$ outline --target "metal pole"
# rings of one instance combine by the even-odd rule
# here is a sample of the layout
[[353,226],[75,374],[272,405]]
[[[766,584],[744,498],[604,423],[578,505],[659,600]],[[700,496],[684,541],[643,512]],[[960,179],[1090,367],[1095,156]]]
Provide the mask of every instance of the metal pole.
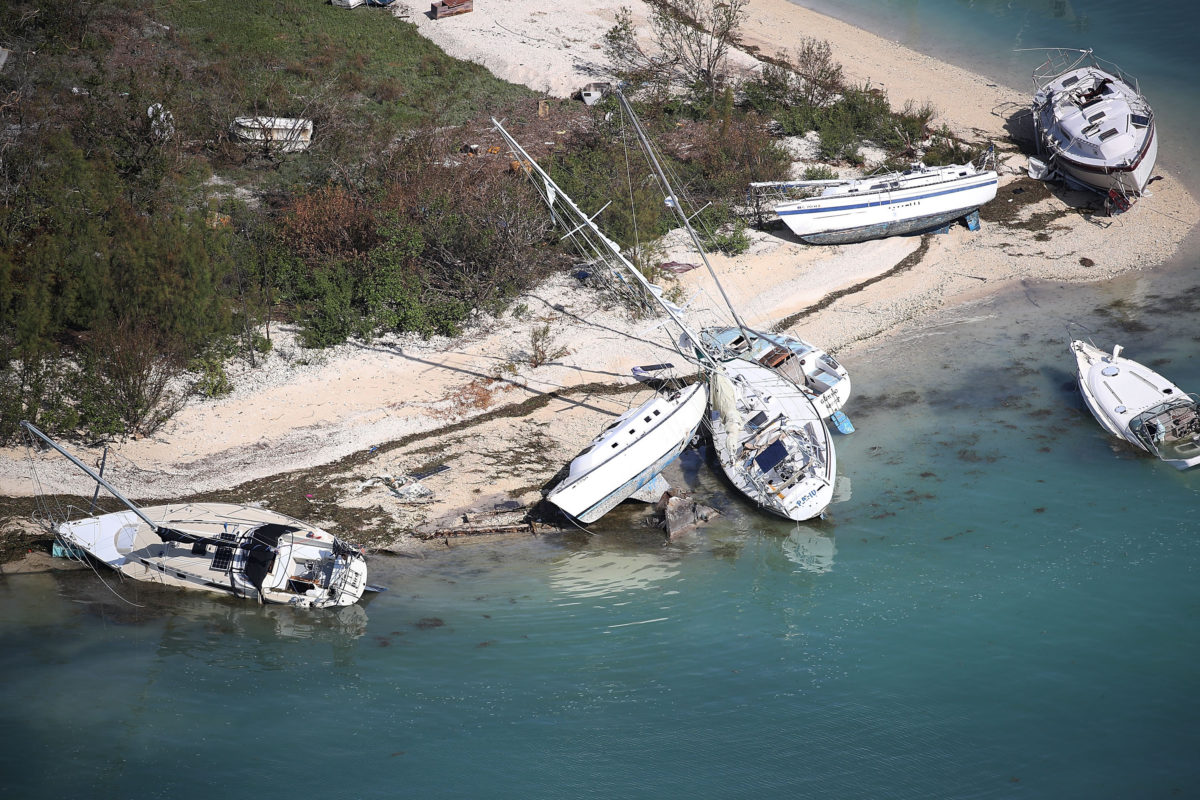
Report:
[[735,309],[709,261],[700,241],[656,157],[649,141],[627,99],[618,87],[615,93],[622,107],[629,116],[637,136],[646,155],[661,183],[667,199],[667,204],[671,206],[689,234],[695,246],[717,287],[735,322],[748,342],[750,341],[749,331]]
[[27,421],[21,421],[20,425],[28,431],[38,437],[69,460],[90,477],[99,485],[107,489],[110,493],[124,504],[157,533],[160,527],[148,517],[132,502],[105,480],[67,451]]

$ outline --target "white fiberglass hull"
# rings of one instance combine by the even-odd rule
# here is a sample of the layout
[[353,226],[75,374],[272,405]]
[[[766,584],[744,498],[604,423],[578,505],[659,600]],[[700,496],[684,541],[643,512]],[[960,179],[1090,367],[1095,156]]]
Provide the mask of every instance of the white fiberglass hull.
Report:
[[1120,348],[1105,352],[1088,343],[1077,340],[1071,343],[1071,349],[1076,359],[1078,384],[1088,409],[1106,431],[1180,469],[1200,465],[1200,416],[1195,400],[1162,376],[1137,362],[1120,356]]
[[1088,65],[1051,77],[1035,94],[1032,105],[1039,148],[1050,156],[1054,168],[1070,180],[1103,193],[1114,191],[1122,196],[1142,195],[1154,169],[1158,150],[1156,126],[1149,104],[1134,86],[1096,65]]
[[714,450],[724,472],[737,489],[761,507],[788,519],[800,521],[819,517],[832,501],[836,471],[836,456],[831,437],[809,397],[788,380],[753,360],[735,359],[723,363],[724,373],[713,374],[711,430]]
[[664,468],[675,460],[695,435],[703,416],[708,397],[707,387],[703,384],[695,384],[681,390],[672,398],[657,396],[625,414],[598,437],[572,463],[568,477],[547,495],[547,499],[569,515],[583,523],[594,522],[655,479]]
[[857,180],[825,191],[821,196],[782,203],[775,206],[775,211],[793,233],[805,241],[816,244],[841,244],[929,230],[969,214],[995,198],[999,176],[993,171],[977,171],[972,167],[965,165],[960,167],[932,168],[911,173],[899,173]]
[[61,540],[135,580],[301,607],[328,607],[350,605],[358,601],[366,587],[366,558],[328,533],[288,516],[260,508],[232,504],[198,503],[149,507],[140,510],[162,528],[219,542],[218,545],[201,546],[173,541],[166,542],[131,509],[62,523],[54,529]]

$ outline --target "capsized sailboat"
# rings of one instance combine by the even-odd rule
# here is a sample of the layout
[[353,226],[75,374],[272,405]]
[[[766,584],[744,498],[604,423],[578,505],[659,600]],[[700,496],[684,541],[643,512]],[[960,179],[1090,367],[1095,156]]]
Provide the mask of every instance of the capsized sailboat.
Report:
[[284,514],[252,506],[223,503],[185,503],[141,508],[33,425],[22,420],[21,426],[30,434],[56,450],[126,506],[126,510],[56,522],[52,530],[67,548],[76,548],[131,579],[277,604],[318,608],[345,606],[358,602],[364,591],[379,589],[368,585],[366,559],[361,551],[329,533]]
[[623,501],[632,498],[656,503],[669,486],[660,473],[675,460],[696,435],[707,405],[708,391],[704,382],[681,388],[661,391],[644,403],[627,411],[597,436],[571,463],[567,477],[547,494],[545,498],[582,523],[594,522]]
[[[703,418],[708,398],[708,384],[701,382],[685,387],[665,388],[647,402],[625,414],[602,431],[591,444],[572,461],[567,477],[546,495],[548,500],[581,523],[592,523],[627,498],[656,501],[668,487],[659,474],[692,441]],[[583,258],[606,269],[614,289],[630,295],[640,303],[656,308],[673,318],[682,311],[663,296],[662,288],[649,282],[623,255],[619,246],[606,237],[588,216],[560,189],[497,120],[492,119],[494,127],[526,169],[524,170],[570,241]]]
[[[700,367],[709,364],[710,410],[709,428],[716,457],[732,484],[760,506],[780,516],[799,521],[822,515],[832,500],[836,475],[836,456],[833,442],[809,390],[755,357],[753,351],[731,352],[712,337],[697,336],[685,327],[680,347],[699,344],[698,352],[704,355]],[[734,307],[713,268],[679,194],[675,191],[627,98],[618,90],[616,96],[660,185],[664,200],[687,232],[734,324],[749,343],[753,335]]]
[[1189,395],[1163,376],[1139,363],[1121,356],[1122,346],[1116,345],[1110,353],[1087,342],[1076,340],[1069,345],[1076,359],[1078,386],[1089,410],[1105,430],[1181,470],[1200,465],[1200,406],[1195,395]]

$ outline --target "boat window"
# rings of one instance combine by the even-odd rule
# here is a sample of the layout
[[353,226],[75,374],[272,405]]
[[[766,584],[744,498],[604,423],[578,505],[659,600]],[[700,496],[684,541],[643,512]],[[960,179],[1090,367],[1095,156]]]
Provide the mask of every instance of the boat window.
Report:
[[1114,128],[1110,128],[1102,133],[1099,137],[1101,141],[1106,141],[1114,136],[1118,135],[1118,131]]
[[1087,118],[1090,123],[1094,123],[1104,118],[1105,114],[1105,111],[1101,111]]
[[619,444],[618,442],[613,442],[615,443],[612,443],[611,447],[615,449],[616,448],[620,445]]
[[1148,116],[1138,115],[1131,115],[1130,120],[1133,125],[1137,127],[1148,127],[1150,123],[1150,119]]
[[1092,124],[1085,127],[1080,131],[1083,136],[1089,136],[1094,133],[1099,129],[1099,126],[1095,124]]
[[631,428],[628,432],[630,435],[634,435],[636,433],[636,429]]
[[649,416],[649,415],[644,418],[644,422],[648,423],[652,421],[652,416]]
[[652,412],[654,416],[658,416],[662,414],[660,409],[656,409]]
[[886,188],[887,184],[885,183],[879,183],[871,186],[870,188],[872,191],[881,189]]
[[1078,82],[1080,76],[1071,76],[1063,81],[1062,86],[1066,88],[1071,86]]

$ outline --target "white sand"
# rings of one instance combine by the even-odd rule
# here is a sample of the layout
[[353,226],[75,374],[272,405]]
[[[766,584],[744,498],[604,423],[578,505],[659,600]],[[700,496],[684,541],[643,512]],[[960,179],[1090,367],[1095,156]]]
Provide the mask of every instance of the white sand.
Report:
[[[529,311],[520,319],[488,320],[455,341],[404,338],[313,353],[280,344],[263,368],[237,379],[234,394],[214,401],[193,401],[155,436],[115,445],[110,475],[132,496],[162,498],[233,487],[249,480],[328,463],[411,434],[425,433],[417,442],[347,469],[333,500],[344,505],[376,508],[392,532],[516,495],[522,503],[536,502],[541,487],[602,427],[604,420],[647,394],[557,399],[523,417],[500,417],[460,431],[444,432],[446,425],[553,391],[590,383],[629,384],[629,367],[662,360],[670,354],[640,341],[646,326],[616,309],[598,308],[595,296],[565,277],[550,281],[523,300]],[[900,324],[1026,278],[1092,282],[1164,262],[1200,218],[1200,206],[1162,167],[1152,195],[1106,226],[1069,214],[1052,224],[1049,237],[993,224],[973,233],[961,228],[933,237],[919,265],[838,299],[791,331],[837,354],[853,373],[853,353],[885,338]],[[1012,196],[1004,187],[1021,176],[1025,162],[1004,134],[1005,121],[1028,101],[1017,92],[782,0],[754,0],[743,28],[744,41],[770,55],[792,49],[803,35],[828,40],[850,79],[882,85],[894,106],[929,102],[940,111],[937,121],[974,140],[993,139],[1005,153],[998,204]],[[607,78],[599,43],[620,5],[632,5],[636,19],[645,19],[645,7],[636,1],[559,0],[550,6],[512,0],[477,0],[474,12],[434,21],[427,17],[429,2],[402,0],[392,7],[451,55],[480,62],[497,75],[563,98],[592,80]],[[763,327],[803,310],[830,293],[859,285],[887,272],[922,245],[919,238],[897,238],[848,246],[811,247],[782,236],[755,232],[748,254],[713,260],[747,320]],[[437,498],[430,506],[401,506],[383,487],[357,488],[374,475],[403,473],[435,460],[452,468],[425,481]],[[23,449],[0,452],[0,495],[19,496],[34,492]],[[530,330],[547,322],[568,355],[535,369],[529,366]],[[62,464],[40,458],[39,476],[46,490],[82,490]],[[1064,211],[1064,200],[1052,197],[1023,212]],[[695,255],[680,249],[667,256],[695,262]],[[679,276],[686,292],[699,272]]]

